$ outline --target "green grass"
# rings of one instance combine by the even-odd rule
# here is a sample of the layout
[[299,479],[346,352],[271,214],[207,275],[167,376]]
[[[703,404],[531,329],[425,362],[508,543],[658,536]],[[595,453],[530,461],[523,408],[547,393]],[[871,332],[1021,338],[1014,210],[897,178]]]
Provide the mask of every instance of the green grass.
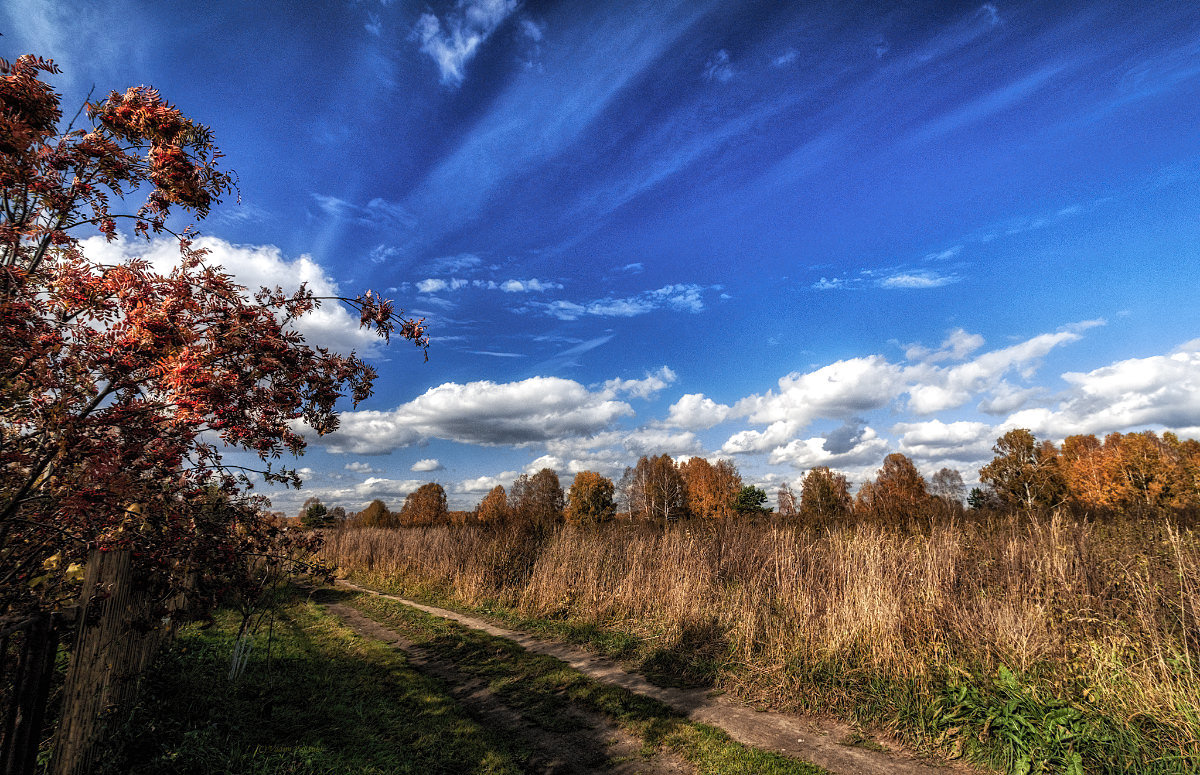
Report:
[[540,723],[560,724],[570,706],[605,715],[642,740],[646,751],[665,747],[693,764],[697,772],[707,775],[817,775],[828,771],[812,764],[741,745],[714,727],[693,723],[661,703],[591,679],[554,658],[529,652],[509,641],[472,630],[387,599],[356,593],[324,591],[321,597],[346,603],[401,633],[429,653],[452,661],[462,673],[487,682],[490,688],[510,706],[521,708]]
[[[1125,720],[1110,717],[1085,704],[1061,700],[1061,687],[1050,685],[1039,675],[970,665],[940,679],[900,679],[848,667],[845,654],[827,664],[789,664],[787,678],[805,688],[792,699],[802,711],[835,715],[857,725],[887,727],[899,733],[920,751],[973,761],[1015,775],[1031,773],[1118,773],[1133,775],[1184,775],[1200,771],[1193,745],[1185,752],[1178,743],[1180,730],[1166,727],[1141,713]],[[737,685],[738,666],[707,649],[676,648],[664,653],[649,639],[591,623],[525,617],[498,604],[469,608],[454,598],[450,590],[392,579],[381,585],[376,577],[361,580],[363,584],[464,613],[483,614],[511,628],[560,641],[584,645],[590,650],[622,661],[660,685],[717,686]],[[856,740],[847,744],[870,747]]]
[[488,773],[520,773],[525,753],[471,719],[438,682],[412,669],[402,654],[383,644],[358,637],[314,604],[294,596],[283,604],[276,618],[269,670],[265,634],[261,632],[246,670],[239,683],[231,684],[226,678],[238,621],[231,614],[220,615],[212,627],[189,626],[148,675],[137,705],[128,714],[111,719],[108,744],[97,773],[277,774]]

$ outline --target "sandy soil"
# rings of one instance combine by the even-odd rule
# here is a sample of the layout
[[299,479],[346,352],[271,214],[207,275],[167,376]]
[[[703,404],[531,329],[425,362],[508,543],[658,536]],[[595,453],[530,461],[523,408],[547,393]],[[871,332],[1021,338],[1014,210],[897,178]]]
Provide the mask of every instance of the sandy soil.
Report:
[[[654,685],[641,675],[629,672],[615,663],[574,646],[539,639],[528,634],[499,627],[476,617],[418,603],[401,597],[379,593],[345,581],[338,581],[339,586],[395,600],[430,614],[455,621],[465,626],[513,641],[530,651],[555,657],[594,679],[618,685],[632,692],[653,698],[687,715],[692,720],[721,728],[739,742],[762,749],[776,751],[817,764],[835,773],[847,775],[926,775],[979,772],[957,763],[937,766],[918,760],[892,740],[878,740],[888,751],[880,751],[843,743],[858,732],[849,725],[801,715],[758,711],[727,697],[713,697],[705,690],[671,688]],[[627,770],[602,770],[620,772]]]

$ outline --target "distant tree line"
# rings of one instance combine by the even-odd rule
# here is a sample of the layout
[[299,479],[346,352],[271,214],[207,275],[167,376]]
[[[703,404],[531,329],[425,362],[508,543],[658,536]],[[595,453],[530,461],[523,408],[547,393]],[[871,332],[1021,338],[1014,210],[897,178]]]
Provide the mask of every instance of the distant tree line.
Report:
[[980,485],[967,491],[961,471],[944,467],[926,480],[911,459],[900,453],[887,454],[875,476],[853,491],[847,476],[823,465],[810,469],[800,482],[798,495],[787,482],[777,488],[775,509],[767,506],[767,492],[744,482],[732,460],[695,457],[679,462],[667,454],[643,456],[616,481],[593,471],[578,472],[565,493],[553,468],[519,476],[507,489],[497,484],[472,511],[450,511],[442,485],[426,483],[408,496],[399,512],[391,512],[381,500],[372,501],[364,510],[348,515],[339,508],[328,510],[314,498],[305,504],[301,519],[306,526],[414,527],[453,523],[486,524],[515,523],[542,527],[564,522],[576,525],[594,525],[615,521],[665,524],[687,519],[711,521],[765,517],[816,524],[861,523],[917,526],[969,513],[1066,511],[1099,518],[1116,514],[1194,516],[1200,513],[1200,442],[1152,432],[1069,436],[1060,447],[1048,441],[1038,441],[1028,429],[1015,429],[1000,437],[992,449],[996,456],[978,472]]

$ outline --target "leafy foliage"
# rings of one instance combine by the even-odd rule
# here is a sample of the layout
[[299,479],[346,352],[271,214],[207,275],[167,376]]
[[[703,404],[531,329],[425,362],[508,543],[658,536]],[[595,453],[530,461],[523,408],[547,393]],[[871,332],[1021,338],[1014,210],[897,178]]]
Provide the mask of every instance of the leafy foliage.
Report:
[[575,524],[596,524],[609,521],[613,518],[616,508],[614,501],[614,484],[611,480],[595,472],[583,471],[576,474],[569,492],[568,502],[564,515],[567,522]]
[[[203,218],[232,188],[232,175],[218,167],[220,154],[207,127],[192,121],[148,87],[136,87],[86,106],[92,127],[59,133],[59,96],[40,78],[58,72],[53,63],[25,55],[13,63],[0,60],[0,548],[0,611],[53,607],[67,593],[62,572],[34,588],[29,583],[56,554],[61,568],[82,560],[90,547],[131,546],[145,579],[167,596],[186,586],[194,600],[235,586],[247,553],[275,555],[295,541],[245,497],[248,472],[222,463],[224,446],[254,452],[265,464],[260,473],[269,481],[299,485],[297,474],[272,462],[284,453],[300,454],[306,445],[298,421],[323,434],[337,428],[336,403],[347,394],[357,402],[370,394],[375,371],[357,357],[310,346],[291,324],[322,303],[305,287],[292,294],[264,287],[253,294],[204,258],[188,230],[173,233],[167,222],[177,209]],[[85,255],[78,239],[92,229],[116,241],[118,219],[131,223],[133,235],[175,234],[180,248],[180,264],[163,275],[141,260],[104,266]],[[428,346],[422,322],[396,318],[391,303],[369,293],[347,302],[360,312],[361,322],[387,338],[394,332],[422,347]],[[116,212],[112,203],[141,190],[146,200],[131,214]]]

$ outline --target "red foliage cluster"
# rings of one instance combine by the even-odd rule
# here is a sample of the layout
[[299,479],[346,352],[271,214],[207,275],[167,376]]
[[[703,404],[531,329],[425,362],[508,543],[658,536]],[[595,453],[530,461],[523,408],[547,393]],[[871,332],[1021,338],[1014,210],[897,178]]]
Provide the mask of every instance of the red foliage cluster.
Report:
[[[305,288],[291,294],[265,287],[253,295],[218,267],[210,266],[185,229],[178,237],[181,260],[169,273],[157,273],[143,260],[105,266],[84,256],[77,237],[93,228],[115,240],[117,219],[127,218],[142,236],[166,232],[173,206],[202,217],[231,190],[232,177],[216,165],[220,155],[207,128],[185,117],[150,88],[138,87],[86,107],[94,127],[58,134],[59,97],[39,76],[57,71],[53,63],[26,56],[11,64],[0,59],[0,613],[56,605],[68,565],[96,546],[131,545],[144,576],[167,595],[186,585],[195,599],[245,581],[248,556],[279,556],[283,534],[244,494],[252,482],[245,471],[222,464],[223,447],[254,451],[265,463],[266,480],[299,484],[296,474],[271,462],[285,453],[300,454],[305,445],[299,421],[322,434],[337,429],[336,403],[348,392],[356,402],[369,395],[375,371],[357,357],[310,346],[290,324],[322,303]],[[390,302],[369,293],[346,301],[360,311],[362,322],[387,338],[398,325],[401,336],[427,348],[423,321],[398,320]],[[145,201],[134,214],[113,213],[110,203],[141,187],[150,188]]]

